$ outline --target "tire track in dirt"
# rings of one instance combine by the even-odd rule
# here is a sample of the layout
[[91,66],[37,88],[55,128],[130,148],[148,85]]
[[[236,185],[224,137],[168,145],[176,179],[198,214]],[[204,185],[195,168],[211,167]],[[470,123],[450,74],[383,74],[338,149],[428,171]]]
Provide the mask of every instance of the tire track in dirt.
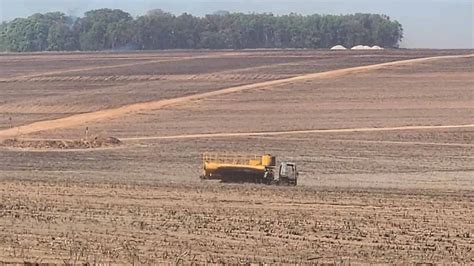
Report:
[[140,62],[128,63],[106,66],[100,66],[81,68],[70,69],[39,73],[32,74],[20,76],[10,77],[12,78],[1,78],[0,82],[14,82],[32,79],[32,78],[36,78],[46,76],[63,74],[68,73],[72,73],[86,71],[96,70],[111,69],[116,68],[137,66],[165,62],[176,62],[194,59],[203,59],[219,57],[226,56],[231,56],[240,55],[237,53],[226,53],[222,54],[214,54],[199,56],[193,56],[177,58],[169,59],[165,59],[149,60],[145,62]]
[[458,143],[443,143],[431,142],[409,141],[396,141],[374,140],[353,140],[337,139],[333,139],[335,140],[330,140],[328,141],[337,142],[346,142],[357,143],[378,144],[383,144],[404,145],[408,145],[431,146],[452,147],[474,147],[474,144]]
[[156,110],[171,106],[204,99],[243,91],[259,89],[266,89],[271,87],[284,85],[307,80],[335,78],[347,75],[376,70],[392,66],[407,65],[444,59],[468,58],[474,57],[474,53],[467,55],[440,56],[397,61],[366,66],[353,67],[349,68],[303,75],[284,79],[274,80],[244,85],[208,92],[180,97],[149,102],[139,103],[123,106],[118,108],[106,109],[98,111],[74,115],[58,119],[35,122],[27,125],[12,128],[4,130],[0,130],[0,139],[13,137],[19,134],[29,134],[47,130],[51,130],[76,126],[92,122],[101,121],[122,116],[127,114],[150,110]]
[[[392,141],[382,140],[346,139],[337,139],[328,138],[321,140],[324,142],[337,142],[355,143],[374,144],[379,144],[408,145],[431,146],[454,147],[473,147],[474,149],[474,144],[460,143],[447,143],[433,142],[411,141]],[[288,137],[288,135],[281,135],[279,136],[249,136],[252,138],[269,140],[288,141],[305,141],[309,139],[300,136],[298,137]],[[34,141],[38,139],[25,139],[25,140]],[[436,130],[435,128],[431,130]],[[41,141],[44,139],[39,139]],[[61,140],[56,141],[62,141]]]
[[131,63],[109,66],[100,66],[88,68],[83,68],[66,70],[20,76],[4,79],[0,78],[0,82],[4,83],[23,82],[65,82],[88,81],[100,82],[115,81],[127,81],[136,82],[162,80],[220,80],[224,79],[237,80],[250,80],[267,79],[288,78],[290,75],[283,75],[261,74],[255,74],[250,79],[248,74],[235,74],[234,71],[245,71],[263,69],[273,67],[297,65],[300,61],[307,61],[310,59],[303,58],[296,62],[272,64],[265,64],[265,65],[226,70],[215,72],[211,74],[193,74],[163,75],[120,75],[98,76],[89,76],[85,75],[75,76],[53,76],[59,74],[79,72],[92,70],[103,69],[116,68],[154,63],[165,62],[174,62],[191,59],[213,58],[216,57],[242,55],[235,53],[226,53],[221,55],[215,55],[215,54],[197,57],[188,57],[176,58],[176,57],[165,59],[161,58],[157,60],[149,60],[146,62]]
[[[309,62],[314,61],[306,58],[296,62],[290,62],[248,67],[226,70],[205,74],[177,74],[147,75],[112,75],[102,76],[92,75],[64,76],[59,76],[47,75],[15,77],[8,79],[0,79],[0,82],[8,83],[21,82],[74,82],[83,81],[100,82],[117,81],[138,82],[163,80],[182,81],[196,80],[213,81],[228,80],[249,81],[265,80],[289,78],[295,76],[290,74],[259,74],[254,71],[259,70],[268,70],[279,67],[288,66],[297,66],[303,61]],[[176,57],[169,59],[160,59],[164,62],[178,61]],[[234,73],[237,71],[253,71],[250,73]],[[361,57],[356,55],[351,57]],[[76,71],[81,71],[84,69],[79,69]],[[327,58],[322,58],[322,60],[329,59]],[[102,66],[104,67],[108,68],[110,66]],[[372,57],[374,55],[367,55]],[[74,72],[77,70],[70,70]]]
[[241,81],[266,79],[267,80],[283,78],[288,78],[289,75],[258,74],[232,74],[231,71],[240,71],[240,69],[226,71],[222,72],[216,72],[208,74],[178,74],[174,75],[170,74],[158,75],[134,75],[88,76],[50,76],[26,78],[19,80],[12,80],[8,82],[17,82],[21,81],[34,82],[101,82],[118,81],[135,82],[156,81],[160,81],[164,80],[169,81],[210,81],[233,80]]
[[[219,133],[197,134],[166,136],[137,137],[129,138],[121,138],[120,141],[132,141],[155,140],[166,140],[187,139],[210,138],[221,138],[244,137],[267,136],[295,135],[308,134],[340,133],[348,133],[371,132],[401,131],[412,130],[428,130],[451,129],[470,128],[474,128],[474,124],[469,124],[465,125],[453,125],[431,126],[406,126],[396,127],[374,128],[358,128],[336,129],[324,129],[304,130],[282,131],[254,132],[230,133]],[[387,141],[379,141],[383,143]]]

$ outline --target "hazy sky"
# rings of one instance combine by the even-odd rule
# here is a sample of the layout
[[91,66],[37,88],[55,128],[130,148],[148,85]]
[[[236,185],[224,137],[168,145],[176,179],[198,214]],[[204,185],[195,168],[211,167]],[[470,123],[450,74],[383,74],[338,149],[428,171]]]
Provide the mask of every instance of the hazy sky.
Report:
[[196,15],[203,15],[211,13],[217,10],[223,10],[245,12],[271,12],[277,14],[283,14],[294,12],[305,14],[317,13],[322,14],[342,14],[362,12],[375,13],[383,13],[397,20],[405,27],[405,37],[401,47],[416,48],[474,48],[474,0],[331,0],[233,0],[145,0],[84,0],[80,1],[64,0],[0,0],[0,21],[10,20],[16,17],[25,17],[37,12],[60,11],[70,15],[81,16],[86,11],[99,8],[118,8],[128,12],[135,16],[143,14],[148,10],[158,8],[177,14],[187,12]]

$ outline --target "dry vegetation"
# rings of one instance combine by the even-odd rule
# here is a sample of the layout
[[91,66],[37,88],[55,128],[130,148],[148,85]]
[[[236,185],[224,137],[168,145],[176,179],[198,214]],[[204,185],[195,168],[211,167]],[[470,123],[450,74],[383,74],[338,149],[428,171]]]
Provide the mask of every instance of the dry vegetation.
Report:
[[96,136],[84,139],[76,140],[33,140],[11,139],[4,140],[0,145],[0,147],[19,149],[49,150],[60,150],[83,149],[95,149],[109,147],[115,147],[119,146],[122,142],[118,139],[113,137],[104,137]]
[[276,188],[246,185],[161,184],[131,185],[102,184],[70,181],[60,185],[56,182],[25,182],[10,181],[2,183],[2,224],[6,225],[1,237],[4,248],[0,254],[12,261],[47,262],[51,261],[73,263],[88,261],[92,263],[116,262],[135,263],[182,262],[215,263],[279,262],[288,263],[326,262],[333,263],[367,262],[469,262],[472,258],[472,227],[470,213],[472,197],[468,192],[413,191],[409,190],[367,190],[311,188]]
[[[472,221],[474,183],[472,163],[474,150],[474,110],[473,87],[474,57],[467,57],[393,67],[329,79],[308,80],[275,87],[228,94],[153,110],[146,110],[70,127],[25,134],[20,131],[0,149],[0,262],[105,263],[276,263],[474,263],[474,225]],[[338,69],[421,57],[468,53],[473,51],[390,51],[346,52],[261,50],[240,52],[174,52],[119,54],[46,54],[0,55],[0,109],[0,131],[17,126],[137,103],[177,98],[242,85]],[[301,169],[301,185],[296,188],[200,183],[200,154],[205,151],[270,152],[283,159],[295,161]],[[118,137],[122,143],[103,149],[91,149],[105,146],[82,142],[85,126],[92,135]],[[263,135],[251,136],[246,133],[318,129],[355,129],[372,128],[381,130],[319,132],[308,134]],[[194,134],[242,132],[241,136],[185,136]],[[382,130],[387,127],[432,126],[424,129]],[[466,127],[437,128],[448,124]]]

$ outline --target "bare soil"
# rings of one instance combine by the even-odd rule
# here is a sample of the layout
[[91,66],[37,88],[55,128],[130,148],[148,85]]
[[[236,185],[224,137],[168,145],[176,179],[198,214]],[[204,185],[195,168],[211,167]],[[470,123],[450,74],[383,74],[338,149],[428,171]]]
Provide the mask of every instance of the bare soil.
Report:
[[[365,66],[425,57],[473,54],[473,51],[395,50],[351,52],[257,50],[238,52],[179,51],[150,53],[101,53],[0,55],[0,88],[0,132],[15,140],[0,148],[0,263],[116,263],[121,264],[200,263],[291,263],[296,264],[337,263],[451,263],[474,264],[473,248],[474,170],[473,166],[474,138],[473,57],[455,57],[373,67]],[[227,152],[275,154],[279,159],[296,162],[300,171],[299,185],[295,188],[259,185],[235,185],[200,181],[202,152]],[[117,137],[122,143],[97,147],[82,146],[86,126],[92,135]],[[67,124],[71,117],[88,117],[95,118]]]
[[93,263],[119,262],[129,264],[186,263],[365,263],[369,261],[373,263],[472,263],[472,192],[446,192],[423,190],[371,190],[324,188],[281,188],[246,185],[167,184],[137,185],[132,182],[125,185],[88,183],[70,180],[65,182],[1,182],[2,200],[1,222],[5,225],[1,234],[3,249],[0,254],[6,260],[12,262],[55,262],[76,264],[86,261]]
[[311,81],[323,79],[333,79],[341,76],[376,70],[389,67],[435,61],[437,60],[458,59],[469,59],[474,58],[472,55],[463,55],[459,56],[448,56],[421,58],[364,66],[315,73],[288,78],[255,83],[202,93],[169,99],[150,102],[133,104],[113,109],[108,109],[66,117],[62,119],[57,119],[33,123],[32,124],[0,131],[0,138],[11,137],[15,136],[19,131],[25,134],[29,134],[49,130],[72,127],[102,120],[121,116],[142,111],[163,109],[162,108],[208,98],[213,99],[219,96],[252,90],[271,88],[279,86],[291,84],[296,82]]

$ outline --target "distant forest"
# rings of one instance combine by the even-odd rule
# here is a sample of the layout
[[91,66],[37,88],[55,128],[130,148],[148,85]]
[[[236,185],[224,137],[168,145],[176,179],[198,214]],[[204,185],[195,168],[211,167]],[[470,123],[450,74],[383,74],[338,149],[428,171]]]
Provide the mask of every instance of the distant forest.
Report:
[[159,10],[151,10],[145,15],[134,18],[129,13],[115,9],[100,9],[86,12],[82,18],[71,17],[59,12],[35,14],[27,18],[19,18],[0,24],[0,50],[18,52],[47,51],[84,51],[182,49],[234,49],[257,48],[327,48],[339,44],[349,47],[356,45],[377,45],[388,48],[398,47],[403,37],[403,28],[399,22],[391,20],[388,16],[376,14],[331,15],[301,15],[292,13],[287,15],[230,13],[223,10],[200,18],[186,13],[178,16]]

